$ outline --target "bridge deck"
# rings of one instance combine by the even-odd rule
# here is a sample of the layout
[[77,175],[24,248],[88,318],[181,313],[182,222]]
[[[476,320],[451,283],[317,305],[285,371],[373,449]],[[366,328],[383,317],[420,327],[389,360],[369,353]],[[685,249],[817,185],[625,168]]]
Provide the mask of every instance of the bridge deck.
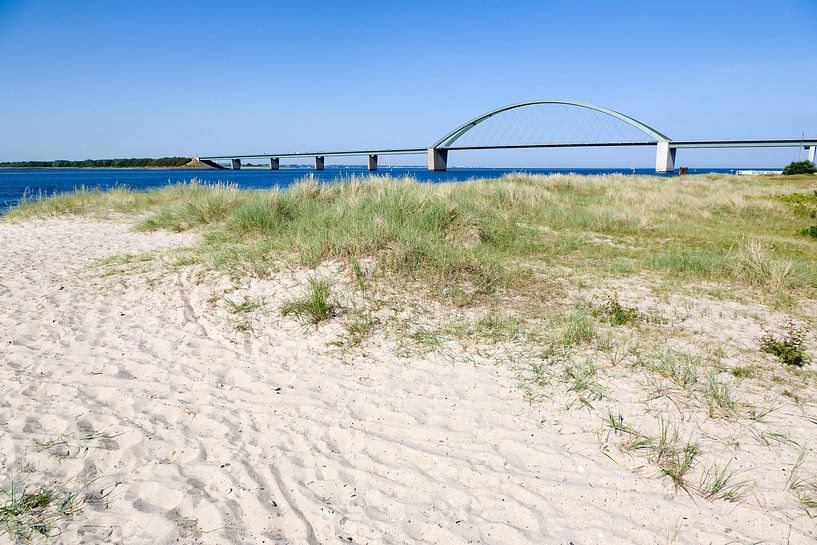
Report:
[[[256,158],[334,157],[343,156],[396,155],[425,154],[429,148],[403,148],[399,149],[381,149],[324,151],[246,154],[242,155],[226,155],[204,156],[198,158],[207,160],[222,160]],[[757,139],[735,140],[669,140],[669,148],[731,148],[754,147],[784,147],[817,146],[817,137],[807,139]],[[611,147],[620,146],[624,147],[657,145],[657,141],[644,141],[640,142],[609,142],[563,143],[559,142],[540,144],[526,144],[483,146],[454,146],[446,148],[439,148],[454,151],[542,148],[577,147]]]
[[342,151],[325,151],[303,152],[271,153],[236,155],[200,156],[199,159],[216,160],[243,159],[248,158],[281,158],[333,156],[356,156],[379,155],[391,155],[424,154],[427,152],[427,148],[407,148],[403,149],[362,150]]

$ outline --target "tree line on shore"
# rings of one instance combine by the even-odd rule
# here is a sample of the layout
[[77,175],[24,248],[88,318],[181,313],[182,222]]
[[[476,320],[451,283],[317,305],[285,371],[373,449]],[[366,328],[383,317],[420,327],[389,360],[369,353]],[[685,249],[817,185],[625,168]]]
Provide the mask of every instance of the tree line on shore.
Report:
[[131,158],[94,160],[90,159],[77,161],[64,160],[44,161],[34,161],[0,162],[0,167],[19,168],[129,168],[152,167],[180,167],[190,162],[191,159],[186,157],[163,157],[161,158]]

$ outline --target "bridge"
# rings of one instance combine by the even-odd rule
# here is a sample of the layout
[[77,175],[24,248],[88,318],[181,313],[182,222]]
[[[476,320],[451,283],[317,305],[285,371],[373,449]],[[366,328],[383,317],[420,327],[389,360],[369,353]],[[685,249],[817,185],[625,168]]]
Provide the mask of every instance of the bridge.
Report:
[[674,172],[677,149],[702,148],[749,148],[778,147],[805,148],[808,160],[814,161],[817,150],[817,138],[759,139],[737,140],[674,140],[639,120],[602,106],[567,100],[550,99],[526,101],[501,107],[476,117],[457,127],[429,146],[413,148],[271,153],[198,157],[199,161],[224,169],[217,161],[230,161],[231,168],[240,170],[243,159],[268,159],[270,169],[279,170],[281,158],[313,158],[315,170],[324,170],[326,157],[343,157],[354,156],[367,157],[369,171],[377,170],[379,156],[422,154],[427,156],[428,170],[443,171],[447,169],[449,152],[456,151],[542,148],[654,146],[656,155],[655,170],[660,173]]

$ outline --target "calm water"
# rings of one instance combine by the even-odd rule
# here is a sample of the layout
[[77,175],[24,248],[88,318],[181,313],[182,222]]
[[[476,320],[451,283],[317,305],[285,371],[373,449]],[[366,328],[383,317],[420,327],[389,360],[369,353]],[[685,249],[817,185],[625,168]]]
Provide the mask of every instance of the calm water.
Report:
[[[320,181],[329,182],[369,173],[364,167],[336,168],[327,167],[323,172],[305,168],[288,168],[276,171],[261,169],[222,170],[140,169],[0,169],[0,212],[12,206],[25,194],[50,194],[72,190],[82,186],[105,188],[125,186],[135,190],[142,190],[193,179],[209,182],[232,182],[244,188],[258,188],[285,187],[311,174]],[[609,173],[640,174],[655,174],[652,169],[566,169],[506,168],[489,169],[469,168],[453,168],[443,172],[431,172],[421,167],[380,168],[378,175],[408,176],[427,182],[462,181],[475,178],[494,178],[510,172],[521,172],[550,174],[554,173],[603,174]],[[729,169],[690,169],[690,173],[715,172],[734,172]]]

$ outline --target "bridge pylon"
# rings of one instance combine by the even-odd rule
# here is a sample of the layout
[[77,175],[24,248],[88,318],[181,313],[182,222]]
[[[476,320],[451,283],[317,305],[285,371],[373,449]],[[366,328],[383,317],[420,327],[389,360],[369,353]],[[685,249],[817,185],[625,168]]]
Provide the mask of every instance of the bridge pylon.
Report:
[[656,172],[659,173],[673,172],[676,155],[676,148],[672,147],[670,141],[657,141],[656,158]]
[[433,147],[427,149],[428,159],[428,170],[433,171],[443,171],[447,170],[447,166],[448,150],[444,148],[437,148]]

